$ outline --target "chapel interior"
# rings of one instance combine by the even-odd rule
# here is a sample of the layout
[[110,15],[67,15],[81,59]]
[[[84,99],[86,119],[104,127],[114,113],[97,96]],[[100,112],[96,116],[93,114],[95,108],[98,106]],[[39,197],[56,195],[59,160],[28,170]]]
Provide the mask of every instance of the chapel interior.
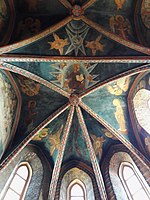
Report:
[[150,0],[0,0],[0,200],[142,200],[150,200],[150,69]]

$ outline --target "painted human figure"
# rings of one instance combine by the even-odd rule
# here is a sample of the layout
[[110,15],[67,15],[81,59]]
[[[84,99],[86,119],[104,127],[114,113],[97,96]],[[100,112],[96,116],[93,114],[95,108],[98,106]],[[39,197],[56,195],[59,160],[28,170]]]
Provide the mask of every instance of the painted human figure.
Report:
[[83,74],[80,73],[80,65],[78,64],[74,64],[72,67],[72,71],[70,72],[69,70],[67,76],[68,82],[68,86],[70,89],[80,91],[84,89],[85,88],[84,79],[85,79]]
[[120,15],[115,15],[117,16],[112,16],[109,21],[109,24],[112,32],[116,34],[117,34],[124,39],[128,39],[128,36],[131,35],[132,35],[132,33],[131,26],[129,20],[124,18],[124,17]]
[[122,108],[121,103],[119,99],[114,99],[113,102],[113,104],[116,108],[115,117],[118,123],[120,128],[119,127],[119,131],[120,131],[125,134],[127,134],[128,133],[126,127],[126,125],[124,117],[124,113]]

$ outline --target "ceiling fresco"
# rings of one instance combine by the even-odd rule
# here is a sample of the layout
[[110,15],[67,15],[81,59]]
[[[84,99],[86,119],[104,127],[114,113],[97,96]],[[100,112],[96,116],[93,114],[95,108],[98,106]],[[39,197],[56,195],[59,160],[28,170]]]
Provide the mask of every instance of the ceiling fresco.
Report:
[[[8,45],[0,47],[0,92],[0,114],[6,113],[8,120],[12,122],[8,129],[7,133],[14,129],[12,127],[15,123],[16,129],[9,140],[10,144],[0,161],[0,169],[7,166],[23,148],[31,142],[39,147],[45,154],[53,169],[52,178],[49,191],[50,200],[55,200],[55,193],[62,165],[70,161],[83,162],[92,167],[102,200],[106,200],[106,193],[101,171],[101,165],[109,149],[113,145],[123,143],[145,166],[149,166],[149,149],[148,145],[149,139],[147,131],[139,124],[135,110],[135,106],[132,100],[140,89],[150,90],[150,82],[148,73],[150,70],[150,49],[148,48],[148,31],[144,31],[149,29],[148,18],[144,13],[145,6],[147,1],[140,1],[141,6],[137,8],[137,1],[117,0],[110,1],[106,0],[91,0],[87,1],[83,0],[59,0],[55,1],[51,0],[24,0],[22,1],[14,0],[15,16],[13,33],[10,33],[11,39],[7,43]],[[0,3],[0,28],[7,31],[1,27],[4,22],[4,14],[12,15],[7,0]],[[135,14],[137,11],[140,18],[139,27],[145,26],[145,30],[140,34],[135,28],[137,24]],[[0,134],[6,128],[0,118]],[[5,150],[2,147],[4,139],[0,138],[0,154]],[[0,31],[0,36],[6,34]],[[143,45],[145,40],[147,45]],[[4,107],[4,103],[9,104]],[[20,104],[20,112],[18,107]]]
[[64,130],[64,126],[66,122],[68,114],[68,111],[65,111],[64,113],[59,116],[53,121],[49,124],[43,129],[33,138],[32,143],[33,143],[39,146],[43,149],[44,149],[45,153],[50,161],[51,159],[51,164],[55,165],[53,164],[57,161],[56,160],[61,143],[63,131]]
[[[68,11],[59,1],[47,0],[43,1],[39,0],[23,0],[17,1],[19,0],[14,0],[15,11],[16,13],[16,18],[14,30],[11,38],[10,43],[12,43],[16,41],[25,39],[37,34],[38,33],[50,26],[58,22],[68,15]],[[55,9],[52,8],[57,7],[57,12],[59,13],[56,13]]]
[[61,28],[54,33],[50,34],[47,36],[29,45],[13,51],[11,53],[21,54],[38,55],[55,55],[60,56],[58,55],[71,56],[105,56],[110,55],[108,56],[130,55],[143,55],[140,53],[135,51],[121,45],[105,36],[92,28],[85,23],[80,20],[78,21],[73,20],[65,26]]
[[128,92],[130,85],[134,79],[134,77],[126,77],[118,80],[99,89],[83,98],[83,102],[88,106],[97,114],[106,121],[125,138],[133,143],[134,146],[137,146],[134,136],[132,133],[133,132],[131,128],[131,126],[128,121],[129,116],[128,109],[126,105]]
[[[116,34],[125,39],[130,39],[131,41],[138,42],[137,37],[135,33],[134,22],[134,15],[133,10],[135,5],[133,4],[135,3],[134,0],[126,1],[128,0],[121,0],[123,1],[117,0],[111,0],[113,1],[105,0],[98,0],[90,7],[86,10],[85,15],[92,20],[104,27],[109,31]],[[104,9],[105,7],[105,11]]]
[[13,28],[15,17],[14,13],[14,9],[13,0],[1,0],[0,7],[0,46],[8,43],[9,39],[10,39]]
[[67,102],[66,98],[38,83],[30,79],[20,75],[14,74],[13,73],[13,78],[14,78],[19,89],[22,97],[22,103],[20,117],[19,123],[16,132],[13,144],[12,143],[12,148],[15,146],[25,138],[27,137],[30,132],[31,132],[41,123],[50,115]]

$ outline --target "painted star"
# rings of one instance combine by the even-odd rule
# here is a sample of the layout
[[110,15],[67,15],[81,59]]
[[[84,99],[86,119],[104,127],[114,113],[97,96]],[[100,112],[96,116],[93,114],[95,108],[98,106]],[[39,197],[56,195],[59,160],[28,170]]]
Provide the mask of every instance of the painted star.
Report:
[[55,40],[56,41],[51,42],[47,42],[51,45],[51,48],[49,49],[54,49],[59,50],[61,56],[63,54],[63,50],[64,46],[68,45],[69,43],[68,44],[68,39],[63,39],[59,38],[59,36],[55,33],[54,32],[53,36]]
[[74,49],[75,53],[75,54],[77,57],[79,50],[85,55],[86,55],[84,47],[83,42],[88,32],[89,28],[87,28],[83,33],[79,34],[74,34],[76,35],[72,34],[72,32],[70,30],[66,29],[68,35],[71,42],[71,44],[68,49],[66,53],[67,54],[73,51]]
[[97,51],[101,51],[102,53],[104,50],[104,46],[106,45],[102,45],[100,42],[100,41],[102,37],[102,35],[100,35],[100,37],[99,35],[95,41],[86,41],[87,45],[86,43],[86,47],[91,49],[92,51],[93,56],[95,56]]

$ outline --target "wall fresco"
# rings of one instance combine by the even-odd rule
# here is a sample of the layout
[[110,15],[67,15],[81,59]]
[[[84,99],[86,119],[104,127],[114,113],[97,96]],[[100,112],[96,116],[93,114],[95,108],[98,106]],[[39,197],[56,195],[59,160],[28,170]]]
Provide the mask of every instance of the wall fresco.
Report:
[[141,12],[141,17],[144,24],[149,30],[150,28],[150,1],[148,0],[144,0],[142,1]]
[[[120,90],[120,96],[118,92],[117,97],[116,99],[116,93],[109,93],[109,90],[107,90],[108,86],[108,85],[107,85],[92,93],[83,98],[83,102],[88,106],[99,116],[111,125],[111,127],[121,134],[123,137],[130,141],[133,145],[137,146],[137,143],[135,142],[135,138],[133,134],[133,131],[130,124],[128,108],[126,104],[127,100],[128,91],[135,77],[133,76],[132,76],[129,83],[127,83],[128,87],[124,90],[126,91]],[[115,81],[110,84],[113,87],[116,82],[117,81]],[[124,81],[120,79],[120,83],[123,82],[124,84]],[[105,145],[105,142],[102,144]],[[118,87],[117,85],[117,89],[118,91]],[[118,82],[119,84],[119,79]]]
[[[103,162],[102,161],[105,156],[105,152],[106,153],[110,146],[110,145],[119,143],[119,141],[114,137],[112,133],[105,128],[97,121],[87,113],[88,112],[83,111],[83,114],[88,131],[91,139],[95,153],[99,162]],[[92,123],[92,127],[91,125]]]
[[[54,91],[30,79],[20,75],[14,74],[13,75],[13,76],[16,81],[21,92],[22,98],[22,107],[21,112],[20,119],[17,130],[16,135],[14,142],[14,144],[17,143],[19,138],[23,140],[28,134],[32,131],[42,122],[54,112],[63,105],[67,102],[67,99]],[[42,135],[41,133],[41,137],[43,137]]]
[[68,112],[68,110],[59,116],[53,121],[43,129],[34,137],[32,141],[33,143],[38,145],[41,146],[44,151],[49,159],[53,161],[51,162],[55,162],[56,160],[61,143],[62,135],[63,135],[64,125],[66,123]]
[[71,127],[70,132],[66,146],[64,156],[63,162],[65,163],[71,158],[78,160],[81,160],[89,164],[90,163],[91,163],[89,152],[87,148],[87,146],[85,140],[84,135],[82,131],[78,120],[77,117],[76,112],[74,115],[73,122]]
[[18,105],[18,96],[16,93],[16,86],[11,78],[9,74],[8,76],[5,72],[1,71],[0,72],[0,117],[0,141],[1,145],[0,146],[1,152],[0,157],[1,157],[8,145],[13,136],[15,130],[14,129],[14,122],[17,125],[18,122],[16,118],[18,114],[17,113],[17,107],[21,105]]
[[[141,55],[141,53],[124,46],[118,45],[118,42],[115,42],[89,26],[88,26],[83,22],[79,20],[74,22],[74,20],[65,25],[60,28],[52,33],[49,32],[45,37],[41,35],[42,39],[38,40],[34,42],[32,40],[30,45],[27,45],[19,49],[13,50],[12,53],[17,53],[28,54],[33,55],[53,55],[57,56],[61,55],[74,56],[105,56],[134,55]],[[110,24],[109,31],[112,30],[115,34],[119,34],[124,39],[128,38],[132,36],[131,32],[131,27],[129,24],[129,20],[120,15],[116,16],[117,17],[112,16],[112,17],[108,19],[108,23]],[[121,23],[120,21],[121,18]],[[32,30],[32,25],[31,28]]]

